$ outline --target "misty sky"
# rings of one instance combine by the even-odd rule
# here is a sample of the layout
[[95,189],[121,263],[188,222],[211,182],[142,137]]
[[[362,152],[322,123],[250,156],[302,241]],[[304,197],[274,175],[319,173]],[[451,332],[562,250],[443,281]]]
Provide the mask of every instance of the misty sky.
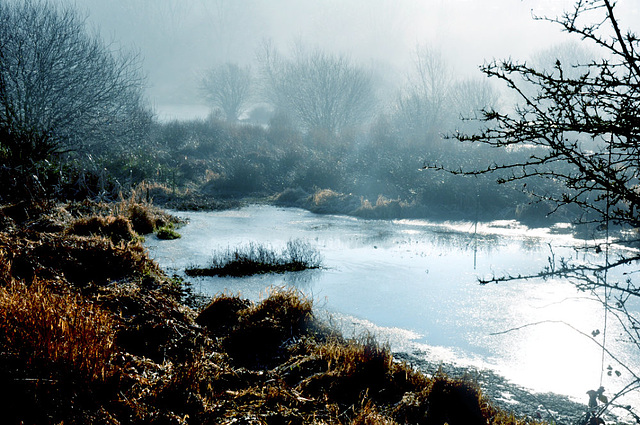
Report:
[[[97,25],[103,36],[120,41],[126,46],[135,46],[142,53],[149,81],[151,101],[155,104],[201,102],[197,97],[196,82],[203,69],[229,61],[252,65],[260,42],[268,39],[285,52],[296,42],[350,56],[353,60],[380,68],[399,83],[411,64],[411,51],[419,44],[428,44],[441,50],[454,70],[461,75],[480,75],[476,68],[484,61],[509,57],[526,59],[533,54],[570,38],[553,25],[532,19],[532,14],[555,16],[574,3],[569,0],[109,0],[83,0],[76,3],[88,13],[90,22]],[[624,27],[638,28],[640,23],[639,2],[635,0],[620,0],[619,15]]]

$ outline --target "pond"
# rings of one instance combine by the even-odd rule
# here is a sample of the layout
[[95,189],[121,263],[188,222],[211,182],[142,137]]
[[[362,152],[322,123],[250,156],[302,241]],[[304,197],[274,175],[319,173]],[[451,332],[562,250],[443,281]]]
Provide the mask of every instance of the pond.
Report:
[[[348,333],[372,332],[396,352],[406,352],[460,365],[494,370],[513,382],[535,391],[565,394],[586,403],[586,390],[599,388],[601,377],[602,351],[590,336],[594,330],[603,330],[604,308],[588,294],[577,291],[571,283],[555,280],[534,280],[485,285],[478,285],[478,277],[535,273],[548,265],[550,257],[599,262],[605,258],[588,257],[583,249],[585,242],[549,229],[529,229],[515,222],[471,223],[434,223],[418,220],[368,220],[336,215],[318,215],[298,209],[256,205],[236,210],[176,213],[190,222],[180,230],[183,238],[165,242],[149,236],[146,243],[152,257],[170,274],[184,275],[185,266],[206,265],[214,252],[254,242],[280,249],[291,239],[302,239],[319,250],[323,258],[322,269],[278,275],[264,275],[242,278],[190,278],[196,289],[211,295],[222,292],[236,293],[257,301],[273,286],[293,286],[314,299],[317,311],[328,314],[332,321]],[[612,336],[616,331],[609,320],[609,348],[636,371],[640,369],[637,352]],[[603,374],[603,384],[609,393],[627,383],[630,375],[623,371],[621,376]],[[619,369],[609,358],[603,364]]]

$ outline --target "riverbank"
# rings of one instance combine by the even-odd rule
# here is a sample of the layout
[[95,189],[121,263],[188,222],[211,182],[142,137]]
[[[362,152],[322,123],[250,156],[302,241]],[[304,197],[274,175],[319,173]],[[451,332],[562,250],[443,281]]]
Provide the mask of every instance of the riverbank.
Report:
[[525,208],[517,215],[502,213],[470,212],[469,210],[443,207],[436,203],[430,205],[403,200],[399,198],[392,198],[381,195],[371,199],[351,193],[344,193],[329,189],[318,188],[310,192],[300,188],[289,188],[273,194],[226,193],[222,195],[196,189],[171,189],[165,185],[143,182],[137,190],[148,202],[166,209],[189,211],[212,211],[242,207],[251,204],[263,204],[284,207],[300,208],[318,214],[337,214],[369,219],[427,219],[435,221],[490,221],[502,219],[519,220],[522,224],[532,227],[542,227],[551,226],[567,218],[558,216],[548,217]]
[[[167,277],[148,256],[140,242],[140,235],[160,227],[172,218],[150,205],[131,200],[113,204],[82,203],[70,204],[8,205],[0,208],[1,299],[4,314],[0,335],[1,353],[0,385],[14,390],[3,398],[3,414],[9,423],[86,423],[137,424],[253,423],[260,424],[305,423],[328,424],[477,423],[511,424],[539,422],[499,407],[472,379],[453,379],[444,373],[422,373],[400,356],[394,360],[389,350],[370,339],[346,340],[316,319],[311,302],[293,291],[275,292],[258,304],[228,295],[205,301],[179,280]],[[103,224],[90,230],[81,223]]]
[[[395,359],[409,364],[429,376],[435,375],[441,371],[451,377],[471,380],[480,387],[483,393],[498,407],[506,411],[513,411],[520,416],[540,419],[557,424],[574,424],[584,417],[586,410],[586,404],[577,402],[564,395],[552,393],[537,393],[511,382],[493,371],[485,369],[480,370],[466,366],[458,366],[454,364],[430,361],[426,357],[424,352],[416,352],[410,353],[401,352],[393,354]],[[607,421],[616,421],[611,416]]]

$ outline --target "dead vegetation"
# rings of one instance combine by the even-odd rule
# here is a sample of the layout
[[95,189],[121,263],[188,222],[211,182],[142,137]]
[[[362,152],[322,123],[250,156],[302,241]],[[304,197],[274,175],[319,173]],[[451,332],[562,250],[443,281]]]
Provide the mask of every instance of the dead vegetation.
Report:
[[227,293],[217,296],[198,314],[184,303],[190,294],[182,282],[167,278],[148,257],[139,240],[140,225],[134,223],[134,217],[155,225],[168,217],[155,215],[148,205],[129,201],[116,205],[84,203],[43,208],[1,207],[0,265],[0,386],[11,391],[1,399],[4,423],[59,424],[299,424],[518,424],[531,423],[495,409],[472,381],[450,379],[442,374],[430,378],[393,359],[389,349],[369,337],[347,341],[315,318],[311,301],[294,290],[276,289],[258,304]]
[[19,282],[14,282],[5,287],[0,288],[0,304],[3,308],[0,312],[0,336],[2,344],[6,348],[5,355],[21,359],[29,369],[44,367],[55,369],[66,369],[78,374],[83,374],[85,378],[91,381],[103,380],[112,373],[111,361],[115,353],[115,321],[113,317],[94,304],[75,294],[56,294],[42,281],[36,280],[29,286]]

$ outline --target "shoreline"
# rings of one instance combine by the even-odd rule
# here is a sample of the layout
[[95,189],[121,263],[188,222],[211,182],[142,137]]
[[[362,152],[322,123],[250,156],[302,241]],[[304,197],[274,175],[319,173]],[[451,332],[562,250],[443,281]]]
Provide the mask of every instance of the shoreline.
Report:
[[[544,415],[503,401],[505,380],[473,371],[417,358],[417,353],[394,353],[373,337],[347,338],[318,317],[319,311],[305,295],[294,290],[274,292],[258,303],[235,296],[199,297],[187,281],[168,277],[141,243],[141,237],[173,220],[164,211],[132,200],[112,205],[93,203],[46,205],[18,214],[15,208],[3,208],[0,247],[3,302],[23,313],[7,321],[7,330],[21,332],[21,340],[0,340],[5,367],[0,368],[0,382],[19,382],[6,415],[15,422],[46,423],[45,419],[68,423],[143,424],[154,420],[177,424],[214,423],[264,423],[269,425],[314,423],[332,425],[426,423],[440,420],[450,423],[535,424],[545,422]],[[34,350],[42,339],[37,332],[69,332],[76,317],[87,317],[77,336],[51,339],[46,350]],[[80,354],[90,349],[97,352],[90,360]],[[38,309],[42,304],[50,314],[43,317]],[[22,300],[30,301],[29,308],[21,308]],[[35,317],[44,321],[34,328]],[[520,398],[512,385],[508,390]]]
[[[568,424],[573,423],[586,413],[586,404],[571,400],[568,396],[556,393],[536,393],[510,381],[493,370],[487,369],[481,369],[471,366],[459,366],[454,363],[446,363],[425,359],[425,352],[416,351],[412,352],[394,351],[393,355],[396,360],[406,362],[418,370],[434,377],[440,369],[451,377],[460,378],[471,378],[475,380],[485,393],[501,408],[532,418],[552,421],[561,424]],[[255,205],[270,205],[265,203],[253,203],[242,206]]]
[[[402,352],[393,352],[394,358],[398,361],[403,361],[429,376],[435,376],[440,370],[452,378],[470,379],[479,385],[482,390],[492,401],[499,408],[516,413],[517,415],[558,424],[574,424],[585,415],[587,406],[571,399],[569,396],[552,392],[538,393],[512,382],[505,377],[490,369],[481,369],[471,366],[461,366],[450,363],[431,361],[424,357],[428,353],[418,350],[412,353]],[[612,416],[607,420],[614,420]]]

